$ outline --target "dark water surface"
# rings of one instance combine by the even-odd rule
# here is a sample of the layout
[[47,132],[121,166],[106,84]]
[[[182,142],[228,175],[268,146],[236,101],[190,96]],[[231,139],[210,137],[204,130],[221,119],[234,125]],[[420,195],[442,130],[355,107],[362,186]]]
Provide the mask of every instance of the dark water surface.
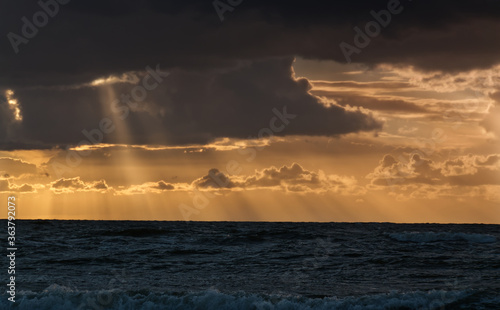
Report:
[[[5,293],[1,296],[0,307],[4,309],[369,309],[500,309],[500,225],[389,224],[385,223],[258,223],[236,222],[140,222],[118,221],[18,221],[16,225],[17,246],[16,259],[16,304],[9,302]],[[6,285],[8,259],[4,259]]]

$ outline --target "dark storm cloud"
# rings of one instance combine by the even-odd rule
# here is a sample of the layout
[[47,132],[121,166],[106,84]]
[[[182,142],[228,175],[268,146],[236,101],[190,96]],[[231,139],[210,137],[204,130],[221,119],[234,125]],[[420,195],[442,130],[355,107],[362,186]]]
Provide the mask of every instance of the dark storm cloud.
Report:
[[[83,140],[112,143],[123,143],[120,126],[128,128],[128,143],[143,144],[166,144],[205,143],[219,137],[250,138],[290,135],[308,135],[333,136],[352,132],[376,130],[381,128],[381,123],[368,114],[355,109],[348,110],[336,105],[327,107],[316,97],[308,93],[311,86],[306,79],[292,79],[291,57],[252,62],[246,62],[231,70],[194,72],[181,70],[175,70],[155,89],[147,93],[145,100],[129,107],[123,102],[111,109],[113,98],[102,97],[112,87],[118,98],[123,94],[129,94],[135,85],[124,84],[57,91],[41,89],[20,91],[16,94],[24,108],[23,135],[33,141],[42,141],[48,144],[76,144]],[[114,120],[112,132],[104,133],[98,129],[100,121],[106,117]]]
[[[272,56],[296,55],[308,58],[329,59],[346,62],[338,45],[343,41],[352,44],[355,33],[352,27],[359,26],[362,30],[366,23],[374,19],[369,12],[387,9],[388,0],[372,1],[244,1],[231,12],[225,12],[225,20],[221,23],[211,1],[115,1],[111,0],[93,1],[74,0],[65,5],[59,4],[59,11],[25,44],[19,44],[19,53],[15,54],[7,36],[11,32],[22,36],[23,16],[30,20],[42,8],[34,1],[3,1],[0,6],[3,15],[0,21],[0,83],[11,86],[85,82],[97,76],[143,69],[146,63],[161,63],[165,67],[185,67],[200,68],[228,66],[238,59],[253,59]],[[490,65],[499,61],[500,42],[495,39],[499,29],[500,2],[496,1],[402,1],[400,5],[405,9],[400,14],[392,16],[391,23],[358,55],[353,55],[353,61],[371,64],[381,62],[413,64],[424,68],[454,70]]]
[[0,88],[0,141],[2,140],[6,141],[13,138],[17,135],[17,131],[20,125],[16,122],[14,113],[13,112],[9,105],[8,100],[5,95]]
[[[289,1],[282,3],[271,1],[244,1],[231,12],[225,12],[224,22],[220,21],[212,1],[122,1],[42,0],[43,6],[51,5],[52,15],[27,37],[23,28],[43,11],[38,1],[4,1],[0,3],[0,90],[12,89],[19,101],[23,115],[21,127],[12,138],[11,115],[3,102],[0,108],[0,144],[6,149],[18,146],[76,143],[84,139],[80,131],[95,129],[107,110],[100,104],[103,91],[95,87],[76,88],[99,77],[117,76],[129,72],[143,72],[146,66],[160,64],[163,69],[177,74],[151,93],[143,106],[138,108],[125,120],[130,130],[132,141],[142,143],[179,143],[204,142],[223,136],[246,138],[269,126],[273,107],[281,111],[286,104],[289,113],[298,115],[284,131],[276,134],[333,135],[378,129],[381,125],[369,115],[335,106],[326,109],[309,92],[307,80],[294,81],[290,77],[291,56],[344,62],[345,58],[338,45],[343,41],[353,44],[355,26],[363,27],[374,18],[369,12],[386,9],[389,1]],[[401,1],[402,13],[392,16],[390,24],[358,54],[352,54],[352,60],[370,65],[380,63],[405,64],[425,69],[460,70],[489,66],[499,61],[500,41],[494,39],[500,29],[500,3],[495,1]],[[122,142],[115,131],[103,137],[103,141]],[[132,85],[113,85],[118,93],[129,92]],[[16,35],[17,40],[14,49],[11,42]]]

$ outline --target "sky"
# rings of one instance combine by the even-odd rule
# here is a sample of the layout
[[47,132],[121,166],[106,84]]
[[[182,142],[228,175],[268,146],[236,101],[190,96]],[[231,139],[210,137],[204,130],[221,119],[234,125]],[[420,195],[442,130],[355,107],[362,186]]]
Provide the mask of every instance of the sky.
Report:
[[5,202],[8,196],[16,196],[18,219],[250,221],[280,221],[500,223],[500,40],[500,1],[275,1],[243,0],[189,1],[44,0],[35,1],[3,1],[0,5],[0,183],[0,194]]

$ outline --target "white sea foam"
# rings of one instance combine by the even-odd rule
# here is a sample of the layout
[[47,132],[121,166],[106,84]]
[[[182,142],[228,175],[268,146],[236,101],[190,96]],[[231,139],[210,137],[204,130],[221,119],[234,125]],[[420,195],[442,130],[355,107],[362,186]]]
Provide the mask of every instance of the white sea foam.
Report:
[[449,241],[466,241],[478,243],[491,243],[496,242],[496,237],[491,235],[485,234],[464,233],[438,232],[405,232],[403,233],[393,233],[388,235],[392,238],[399,241],[410,242],[419,242],[424,243],[428,242]]
[[[160,294],[144,292],[128,293],[117,291],[81,292],[73,291],[59,287],[52,287],[38,294],[19,295],[15,309],[37,309],[44,310],[87,309],[96,308],[128,310],[137,309],[151,310],[162,309],[215,309],[219,310],[240,309],[252,309],[259,310],[270,309],[274,310],[313,309],[369,310],[374,309],[395,309],[399,308],[412,309],[438,309],[449,304],[459,302],[470,294],[464,291],[434,291],[424,292],[420,291],[405,293],[392,292],[387,294],[367,295],[359,297],[333,298],[315,298],[269,295],[259,295],[242,293],[226,294],[215,291],[209,291],[196,293],[176,294]],[[0,303],[1,308],[4,309],[7,302],[5,297]]]

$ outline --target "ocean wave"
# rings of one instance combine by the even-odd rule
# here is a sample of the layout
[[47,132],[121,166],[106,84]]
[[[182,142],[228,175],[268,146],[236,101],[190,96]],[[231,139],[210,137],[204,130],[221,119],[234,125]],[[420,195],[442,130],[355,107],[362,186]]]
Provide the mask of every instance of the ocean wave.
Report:
[[367,295],[359,297],[353,297],[337,298],[333,297],[317,298],[309,298],[301,296],[261,295],[254,294],[240,293],[227,294],[216,291],[209,291],[194,293],[176,293],[160,294],[146,291],[126,292],[116,290],[106,291],[73,291],[67,288],[58,286],[52,286],[43,292],[36,294],[32,292],[19,292],[15,305],[4,298],[0,301],[1,309],[47,309],[55,310],[78,309],[142,309],[146,310],[165,309],[215,309],[219,310],[240,309],[268,310],[295,309],[348,309],[365,310],[376,309],[439,309],[448,305],[455,304],[468,297],[471,293],[463,291],[431,291],[427,292],[419,291],[406,293],[392,292],[387,294]]
[[496,237],[491,235],[485,234],[464,233],[438,232],[406,232],[402,233],[395,233],[389,234],[389,237],[398,241],[407,242],[418,242],[422,243],[444,241],[466,241],[478,243],[491,243],[496,242]]

